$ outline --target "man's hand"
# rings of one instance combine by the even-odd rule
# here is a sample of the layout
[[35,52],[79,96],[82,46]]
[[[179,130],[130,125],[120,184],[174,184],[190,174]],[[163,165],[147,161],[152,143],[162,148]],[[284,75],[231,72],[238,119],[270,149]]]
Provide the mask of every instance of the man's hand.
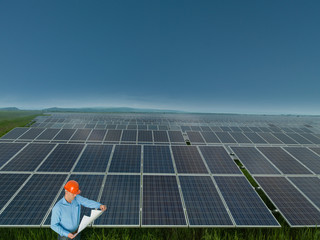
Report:
[[107,209],[106,205],[100,205],[100,209],[103,211],[105,211]]
[[71,233],[69,233],[68,236],[68,238],[72,239],[75,238],[75,235]]

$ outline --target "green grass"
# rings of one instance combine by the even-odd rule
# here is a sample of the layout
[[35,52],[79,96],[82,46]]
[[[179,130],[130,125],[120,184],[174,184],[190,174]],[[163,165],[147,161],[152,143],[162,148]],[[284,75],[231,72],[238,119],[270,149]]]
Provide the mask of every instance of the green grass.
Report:
[[[127,240],[156,240],[160,239],[169,240],[225,240],[229,239],[236,240],[307,240],[320,240],[320,230],[316,228],[302,228],[296,229],[290,228],[280,214],[276,212],[275,216],[282,226],[281,228],[227,228],[139,228],[87,228],[82,233],[81,239],[86,240],[116,240],[120,239]],[[38,240],[57,239],[57,234],[49,228],[0,228],[0,240],[27,240],[31,239]],[[39,111],[0,111],[0,137],[15,127],[22,127],[29,123],[37,116],[43,114]],[[270,209],[276,209],[264,193],[258,189],[258,193]],[[252,185],[257,188],[258,185],[247,171],[246,169],[241,169],[244,174]],[[236,160],[236,163],[241,166],[240,161]]]
[[11,130],[16,127],[23,127],[25,126],[37,116],[42,115],[42,111],[0,111],[0,137],[4,135]]

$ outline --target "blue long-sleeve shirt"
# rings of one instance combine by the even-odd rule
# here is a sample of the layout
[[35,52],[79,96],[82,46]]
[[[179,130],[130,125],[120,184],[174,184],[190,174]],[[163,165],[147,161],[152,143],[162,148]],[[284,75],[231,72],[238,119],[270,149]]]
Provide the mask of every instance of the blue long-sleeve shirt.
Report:
[[79,225],[80,221],[80,215],[81,205],[90,208],[100,208],[101,204],[97,202],[83,197],[79,195],[77,195],[74,200],[70,203],[66,201],[64,197],[58,201],[52,210],[51,223],[51,229],[58,233],[61,236],[67,237],[69,233],[76,231]]

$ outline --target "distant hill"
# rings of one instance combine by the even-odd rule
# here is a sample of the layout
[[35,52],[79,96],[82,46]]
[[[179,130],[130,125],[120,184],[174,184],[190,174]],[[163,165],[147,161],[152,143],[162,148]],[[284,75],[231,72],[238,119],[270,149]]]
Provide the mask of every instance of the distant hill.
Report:
[[5,111],[19,111],[21,110],[15,107],[6,107],[4,108],[0,108],[0,110]]
[[109,112],[117,112],[122,113],[126,112],[133,113],[185,113],[182,111],[173,110],[159,109],[149,109],[131,108],[127,107],[111,108],[64,108],[55,107],[51,108],[43,109],[43,111],[48,112],[94,112],[98,113]]

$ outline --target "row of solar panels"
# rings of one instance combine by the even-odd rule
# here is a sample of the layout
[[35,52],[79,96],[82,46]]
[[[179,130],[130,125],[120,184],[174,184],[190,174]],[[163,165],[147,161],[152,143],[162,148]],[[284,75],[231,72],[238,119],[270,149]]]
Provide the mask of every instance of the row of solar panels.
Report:
[[[108,209],[93,225],[98,226],[199,226],[228,227],[236,226],[241,227],[281,227],[277,221],[244,176],[182,176],[148,175],[117,175],[53,174],[0,174],[0,181],[0,226],[50,226],[51,209],[55,203],[63,197],[63,186],[68,179],[79,181],[83,196],[107,204]],[[316,177],[271,177],[261,176],[255,178],[272,201],[292,227],[309,226],[316,226],[320,224],[320,179]],[[89,214],[87,209],[83,214]]]
[[76,143],[77,142],[105,142],[114,143],[118,142],[129,143],[176,143],[185,144],[186,141],[190,141],[193,144],[239,143],[244,144],[320,144],[320,138],[313,134],[309,133],[286,133],[274,133],[234,132],[209,132],[187,131],[184,139],[182,131],[140,130],[113,130],[91,129],[62,129],[28,128],[15,128],[0,139],[2,141],[6,140],[33,141],[68,141]]
[[[63,144],[37,143],[0,143],[0,171],[49,172],[103,172],[148,173],[209,174],[241,174],[241,172],[226,150],[223,146],[168,146],[146,145],[107,145]],[[263,174],[285,175],[290,174],[312,175],[320,174],[320,147],[316,148],[292,147],[231,147],[231,149],[252,175]]]
[[227,126],[197,126],[179,125],[175,125],[151,124],[135,124],[113,123],[109,124],[87,123],[36,123],[32,125],[32,127],[47,128],[66,128],[75,129],[80,128],[87,129],[105,129],[132,130],[136,129],[143,130],[180,130],[184,132],[187,131],[197,131],[232,132],[271,132],[304,133],[313,133],[313,131],[308,128],[304,127],[299,128],[295,127],[281,127],[259,127],[251,126],[247,127]]

